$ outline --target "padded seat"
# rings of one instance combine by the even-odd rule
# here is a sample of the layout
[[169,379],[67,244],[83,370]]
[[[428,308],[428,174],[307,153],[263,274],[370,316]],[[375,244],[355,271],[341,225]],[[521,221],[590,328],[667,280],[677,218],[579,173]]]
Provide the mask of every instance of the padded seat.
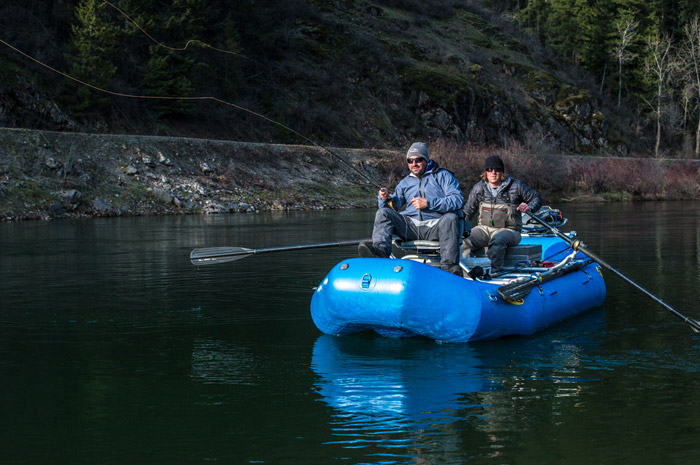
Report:
[[[542,245],[535,245],[523,244],[520,245],[508,247],[505,256],[504,267],[512,268],[517,266],[521,262],[541,260],[542,256]],[[485,248],[474,254],[475,257],[486,257],[487,248]]]
[[440,243],[437,241],[419,240],[407,241],[403,241],[398,239],[394,239],[393,244],[400,249],[410,251],[415,251],[418,253],[434,253],[439,255]]
[[438,267],[440,266],[440,243],[437,241],[419,240],[409,241],[404,241],[398,238],[394,238],[392,244],[397,248],[403,251],[406,254],[399,258],[417,261],[433,266]]

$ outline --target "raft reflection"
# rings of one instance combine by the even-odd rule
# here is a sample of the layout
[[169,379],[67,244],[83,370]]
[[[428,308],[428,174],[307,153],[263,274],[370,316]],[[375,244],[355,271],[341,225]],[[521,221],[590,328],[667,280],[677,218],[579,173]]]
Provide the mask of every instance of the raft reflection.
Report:
[[345,337],[319,336],[314,345],[311,367],[318,377],[314,389],[331,409],[330,431],[338,439],[331,443],[346,448],[359,449],[366,448],[368,456],[383,456],[393,463],[412,463],[420,457],[440,458],[450,464],[478,456],[491,457],[499,455],[517,433],[528,431],[531,425],[524,423],[519,413],[548,398],[554,415],[579,407],[575,400],[589,383],[599,381],[597,374],[589,369],[591,351],[598,343],[590,337],[602,323],[603,311],[583,315],[576,323],[560,325],[540,336],[474,344],[440,344],[424,339],[395,339],[366,334]]
[[314,386],[324,402],[334,409],[331,427],[333,434],[342,438],[335,442],[355,449],[379,443],[385,447],[420,447],[414,440],[420,437],[406,437],[405,433],[418,432],[423,436],[455,421],[480,414],[481,405],[473,403],[465,396],[469,393],[490,391],[498,386],[481,372],[481,362],[475,350],[468,345],[439,345],[427,340],[386,338],[367,335],[356,337],[338,337],[323,335],[316,340],[310,365],[319,378]]

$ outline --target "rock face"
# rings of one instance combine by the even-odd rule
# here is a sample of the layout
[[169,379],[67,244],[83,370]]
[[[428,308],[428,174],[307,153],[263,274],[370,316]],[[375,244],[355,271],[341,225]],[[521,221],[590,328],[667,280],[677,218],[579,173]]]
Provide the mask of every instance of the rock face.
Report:
[[[621,123],[616,129],[610,121],[624,121],[624,114],[609,119],[593,94],[598,90],[582,88],[565,76],[578,73],[570,69],[561,70],[534,44],[508,27],[505,17],[493,22],[493,14],[475,6],[422,6],[420,1],[367,6],[367,2],[304,2],[304,13],[286,24],[284,49],[270,57],[254,56],[237,64],[242,74],[259,76],[247,84],[228,82],[224,87],[205,91],[223,99],[233,93],[236,101],[253,110],[249,113],[204,103],[177,118],[153,120],[151,102],[112,97],[114,105],[88,117],[70,113],[75,101],[56,89],[66,79],[44,70],[36,71],[26,66],[24,58],[10,54],[0,82],[0,126],[37,128],[62,131],[119,132],[126,128],[139,128],[139,132],[273,142],[295,140],[292,131],[282,130],[270,120],[283,123],[316,140],[351,147],[398,147],[410,140],[445,141],[506,147],[514,140],[529,148],[543,144],[559,152],[624,155],[639,140]],[[170,153],[152,152],[126,166],[125,175],[142,177],[146,170],[175,161]],[[207,160],[198,167],[203,175],[212,175],[216,168]],[[258,49],[261,38],[256,34],[254,47],[241,47]],[[263,117],[250,116],[264,107]],[[428,15],[415,16],[419,10],[431,11]],[[65,45],[58,40],[56,51]],[[41,49],[42,55],[54,49]]]
[[492,143],[505,146],[512,140],[525,141],[526,145],[545,144],[558,150],[570,153],[627,154],[629,150],[626,144],[610,142],[610,126],[605,115],[597,106],[593,97],[586,91],[566,85],[549,75],[536,70],[521,69],[511,73],[519,75],[524,84],[521,88],[508,90],[483,85],[489,78],[479,70],[479,74],[473,74],[472,79],[455,88],[455,92],[446,97],[432,89],[426,89],[411,95],[420,115],[415,130],[425,132],[430,139],[444,138],[459,141],[470,141],[477,144]]
[[13,85],[0,85],[0,127],[14,127],[31,126],[35,124],[40,127],[57,130],[78,130],[79,125],[53,101],[45,96],[43,92],[34,82],[30,82],[24,75],[17,73],[14,77]]
[[372,180],[391,170],[402,154],[386,151],[333,149],[334,156],[319,148],[177,138],[82,134],[41,131],[0,129],[0,218],[7,220],[134,215],[201,213],[211,214],[248,213],[269,210],[316,209],[374,206],[375,202]]

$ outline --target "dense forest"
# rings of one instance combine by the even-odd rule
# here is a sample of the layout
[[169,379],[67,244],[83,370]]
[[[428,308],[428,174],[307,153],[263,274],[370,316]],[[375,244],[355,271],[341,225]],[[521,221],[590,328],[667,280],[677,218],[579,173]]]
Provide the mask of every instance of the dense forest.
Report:
[[631,104],[630,113],[652,123],[656,131],[654,151],[658,155],[662,139],[670,146],[681,146],[686,153],[691,151],[696,159],[700,153],[700,26],[698,2],[689,0],[624,0],[602,1],[578,0],[488,0],[488,4],[499,11],[513,14],[519,24],[533,34],[543,46],[551,47],[559,56],[589,72],[599,84],[601,93],[614,100],[618,108]]
[[5,1],[0,8],[0,125],[64,130],[193,136],[267,142],[307,143],[312,140],[358,147],[400,147],[413,138],[506,146],[515,141],[529,148],[584,153],[630,154],[698,158],[700,153],[700,31],[696,2],[660,0],[585,1],[581,0],[385,0],[289,1],[259,0],[168,0],[58,0],[50,2]]

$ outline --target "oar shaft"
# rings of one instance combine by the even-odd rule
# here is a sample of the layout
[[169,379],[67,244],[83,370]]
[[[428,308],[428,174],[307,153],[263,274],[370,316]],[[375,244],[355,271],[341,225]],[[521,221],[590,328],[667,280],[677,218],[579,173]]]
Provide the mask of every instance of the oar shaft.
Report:
[[651,298],[687,324],[696,332],[700,332],[700,322],[699,322],[684,315],[624,274],[613,267],[587,248],[577,240],[575,241],[565,234],[560,232],[558,229],[550,225],[532,213],[530,216],[538,222],[546,227],[556,235],[564,240],[581,252],[596,262],[604,268],[612,272]]
[[279,247],[252,249],[250,253],[253,254],[259,254],[273,252],[300,250],[320,248],[338,247],[356,245],[357,245],[364,240],[355,240],[343,241],[324,243],[300,245],[285,246]]
[[334,247],[357,245],[366,239],[361,239],[357,240],[353,240],[323,243],[297,245],[276,247],[253,249],[238,247],[216,247],[193,249],[190,255],[191,262],[195,265],[208,265],[228,262],[244,258],[253,255],[267,253]]

